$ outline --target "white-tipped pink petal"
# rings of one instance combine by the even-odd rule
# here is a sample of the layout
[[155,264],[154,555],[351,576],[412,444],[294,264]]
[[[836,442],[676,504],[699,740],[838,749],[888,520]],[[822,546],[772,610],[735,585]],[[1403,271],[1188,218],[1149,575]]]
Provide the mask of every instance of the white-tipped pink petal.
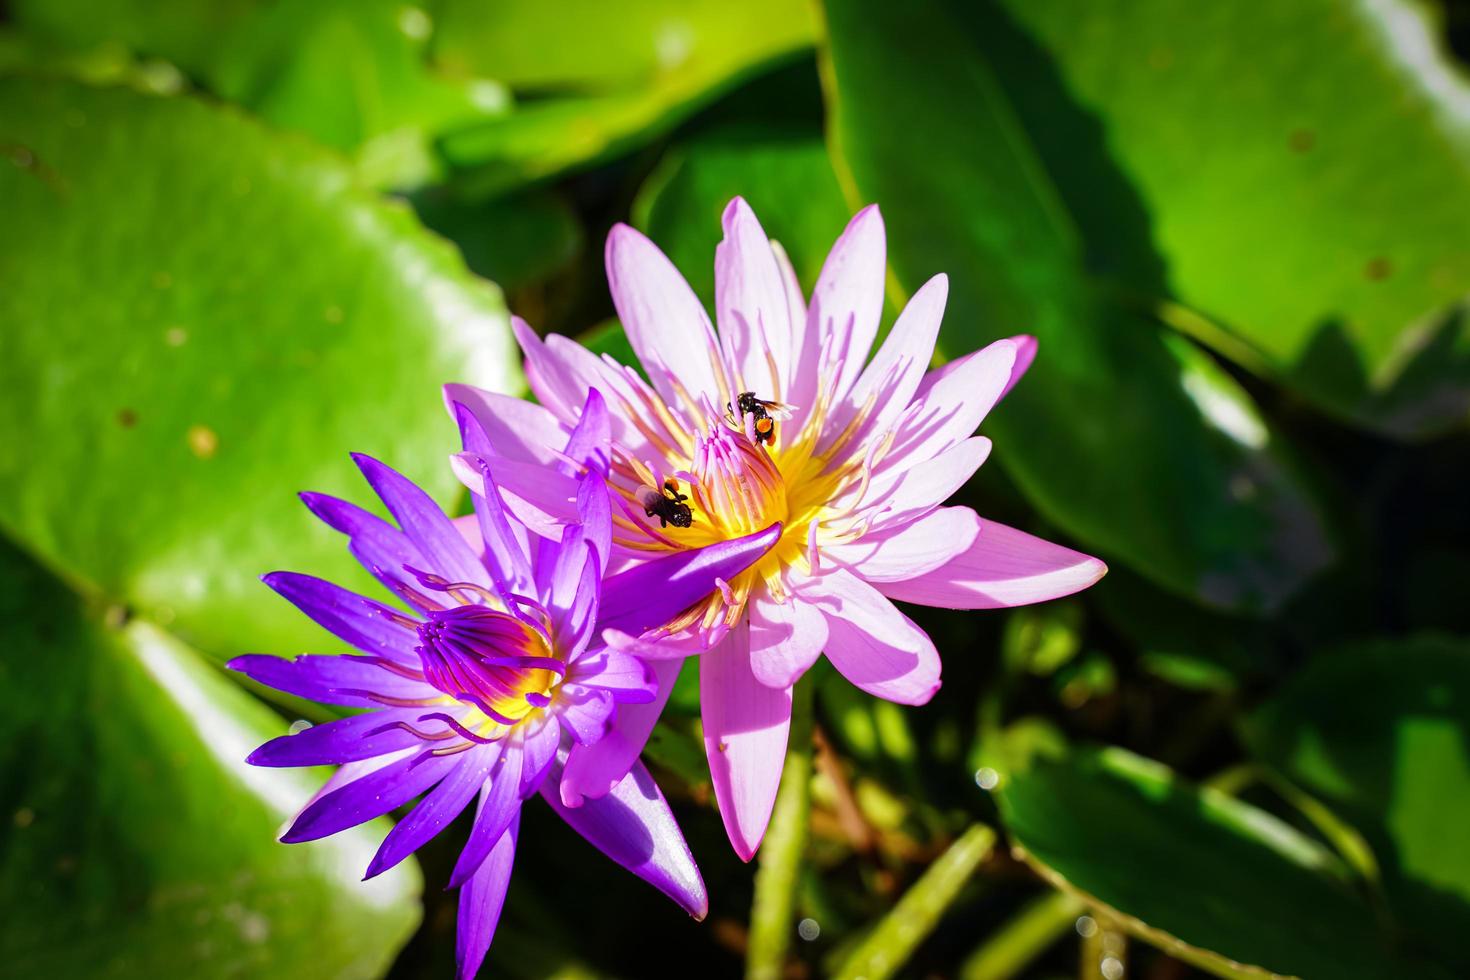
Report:
[[966,507],[940,507],[914,521],[890,530],[870,533],[853,542],[832,546],[826,549],[828,556],[851,568],[868,583],[904,580],[940,567],[971,547],[980,531],[981,521],[974,511]]
[[706,752],[719,809],[732,845],[742,860],[749,861],[759,847],[768,825],[780,779],[790,726],[791,690],[775,690],[760,683],[751,670],[749,626],[742,620],[718,647],[707,652],[701,660],[701,702]]
[[930,279],[910,299],[883,344],[843,401],[834,406],[825,427],[829,437],[842,432],[870,399],[874,404],[864,431],[886,432],[909,405],[930,364],[947,300],[949,279],[940,273]]
[[771,244],[753,211],[739,196],[730,202],[723,215],[724,240],[716,247],[716,317],[727,364],[739,373],[736,385],[767,399],[786,400],[787,376],[791,362],[793,333],[785,281]]
[[461,404],[470,410],[480,424],[496,453],[512,459],[544,465],[555,465],[559,458],[558,450],[566,444],[570,429],[562,424],[547,408],[523,398],[514,397],[463,384],[446,384],[443,389],[444,399],[453,416],[453,404]]
[[631,343],[657,391],[677,414],[686,408],[673,383],[676,378],[696,406],[705,398],[717,405],[723,403],[719,357],[708,315],[685,279],[662,251],[641,233],[621,223],[609,232],[605,257],[610,290],[615,307]]
[[789,689],[812,665],[820,655],[828,637],[827,620],[816,607],[793,595],[779,604],[763,591],[751,598],[749,606],[751,660],[753,674],[760,683],[768,687],[784,690]]
[[865,364],[880,323],[885,286],[886,242],[883,221],[877,205],[870,205],[855,215],[828,255],[813,292],[808,313],[807,341],[820,344],[822,338],[832,335],[831,349],[840,360],[832,391],[835,400],[849,391]]
[[981,528],[971,547],[942,566],[906,580],[882,583],[877,587],[890,598],[931,606],[959,609],[1003,608],[1053,599],[1072,594],[1097,582],[1108,570],[1101,560],[989,520],[983,520]]
[[994,342],[983,349],[958,359],[927,375],[921,382],[913,403],[896,426],[894,443],[885,458],[895,465],[904,465],[938,455],[974,433],[986,415],[1010,385],[1022,346],[1013,338]]
[[967,439],[931,459],[914,461],[902,469],[895,463],[875,473],[868,492],[862,501],[862,510],[868,518],[870,531],[881,531],[905,526],[936,507],[964,485],[988,457],[993,444],[988,438],[978,436]]
[[837,569],[822,577],[808,593],[826,616],[829,634],[826,650],[827,657],[844,677],[870,695],[913,706],[926,703],[940,687],[940,660],[936,649],[923,630],[901,613],[881,593],[846,570]]

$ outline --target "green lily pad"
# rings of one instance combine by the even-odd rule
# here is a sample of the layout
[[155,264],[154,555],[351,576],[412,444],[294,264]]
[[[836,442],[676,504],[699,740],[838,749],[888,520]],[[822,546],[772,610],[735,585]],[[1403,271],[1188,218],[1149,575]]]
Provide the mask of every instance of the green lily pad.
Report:
[[1277,974],[1305,977],[1374,978],[1393,976],[1441,976],[1429,967],[1403,957],[1379,923],[1369,902],[1352,888],[1347,869],[1334,854],[1266,812],[1212,790],[1194,788],[1163,766],[1119,749],[1053,750],[990,759],[1000,778],[995,797],[1018,854],[1054,885],[1083,898],[1122,928],[1178,957],[1224,977],[1256,977]]
[[172,976],[379,977],[417,924],[421,878],[412,861],[366,884],[357,880],[389,824],[384,819],[324,841],[288,847],[274,840],[286,821],[315,791],[319,778],[310,771],[255,769],[243,759],[260,741],[285,733],[285,722],[156,625],[126,618],[120,608],[87,603],[0,541],[0,870],[0,954],[10,975],[127,978]]
[[299,489],[318,489],[364,499],[363,486],[347,454],[357,449],[390,461],[445,501],[456,488],[444,456],[456,443],[436,389],[445,380],[462,380],[504,390],[519,388],[519,369],[498,292],[467,274],[453,249],[423,232],[405,206],[388,206],[356,186],[342,163],[296,139],[281,139],[235,113],[195,102],[64,83],[0,80],[0,199],[6,200],[6,237],[0,245],[0,323],[5,323],[6,355],[0,366],[0,531],[83,593],[164,626],[213,659],[251,650],[296,653],[323,646],[322,632],[256,581],[263,572],[286,567],[365,584],[338,535],[319,525],[294,498]]
[[1366,642],[1323,652],[1242,725],[1246,739],[1257,755],[1327,802],[1365,835],[1375,855],[1390,908],[1417,944],[1434,950],[1462,976],[1470,969],[1470,959],[1460,938],[1470,926],[1470,839],[1465,832],[1465,814],[1470,811],[1470,644],[1462,638],[1427,636]]
[[1343,6],[1330,0],[1188,8],[1164,0],[1036,3],[1004,1],[964,6],[962,15],[1013,109],[1016,128],[1029,141],[1084,243],[1093,272],[1134,292],[1183,304],[1171,322],[1262,376],[1279,381],[1342,418],[1397,435],[1420,436],[1464,425],[1470,414],[1470,337],[1460,304],[1470,287],[1470,249],[1462,230],[1470,223],[1470,86],[1425,9],[1409,0]]
[[830,45],[826,61],[833,141],[854,200],[880,202],[887,221],[890,265],[910,292],[935,273],[948,272],[952,286],[940,349],[953,357],[1010,334],[1034,333],[1041,348],[1033,369],[986,422],[1000,464],[1048,519],[1105,556],[1130,565],[1163,586],[1226,609],[1272,610],[1328,561],[1332,551],[1314,500],[1296,474],[1289,451],[1240,386],[1202,351],[1165,330],[1150,309],[1093,279],[1078,225],[965,26],[938,2],[899,6],[868,0],[834,0],[827,5]]

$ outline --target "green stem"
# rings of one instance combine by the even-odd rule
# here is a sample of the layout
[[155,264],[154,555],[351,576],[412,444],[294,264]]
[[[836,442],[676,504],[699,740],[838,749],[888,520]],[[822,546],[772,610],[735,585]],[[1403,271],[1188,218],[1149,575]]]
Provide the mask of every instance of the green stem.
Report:
[[1018,974],[1033,960],[1071,931],[1085,907],[1079,900],[1063,892],[1051,892],[1032,901],[995,933],[965,961],[959,972],[960,980],[1005,980]]
[[791,726],[783,772],[772,817],[760,851],[751,915],[745,977],[749,980],[778,980],[782,976],[795,924],[795,904],[809,821],[812,766],[812,682],[797,683],[793,693]]
[[974,872],[994,847],[996,836],[992,829],[982,824],[974,824],[950,846],[925,872],[836,971],[838,980],[883,980],[896,972],[934,928]]

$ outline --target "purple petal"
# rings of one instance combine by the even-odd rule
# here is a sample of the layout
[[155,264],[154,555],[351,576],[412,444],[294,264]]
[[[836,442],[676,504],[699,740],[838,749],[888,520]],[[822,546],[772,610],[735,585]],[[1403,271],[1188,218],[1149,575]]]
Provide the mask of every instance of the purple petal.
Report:
[[545,466],[555,466],[559,461],[558,449],[567,443],[568,431],[547,408],[523,398],[514,397],[463,384],[444,385],[444,398],[452,418],[457,418],[455,404],[463,405],[474,415],[492,448],[493,454]]
[[779,523],[757,533],[711,545],[705,548],[679,552],[637,565],[606,579],[603,584],[599,630],[614,629],[635,636],[662,625],[716,588],[715,579],[731,579],[761,558],[780,537],[781,527]]
[[289,830],[280,838],[283,843],[296,843],[319,839],[358,825],[387,813],[408,802],[438,782],[459,760],[454,756],[436,756],[429,750],[379,769],[316,800],[299,815]]
[[357,707],[382,707],[385,703],[362,692],[367,692],[398,701],[440,697],[440,693],[426,683],[401,676],[370,659],[338,655],[303,655],[293,660],[274,656],[251,654],[234,658],[227,664],[228,668],[242,673],[267,686],[284,692],[324,703]]
[[349,537],[351,552],[358,561],[391,590],[398,593],[397,585],[414,585],[413,577],[403,571],[405,566],[424,567],[427,563],[418,550],[402,532],[377,516],[353,504],[325,494],[306,492],[299,495],[309,509],[326,524]]
[[879,583],[879,590],[893,599],[927,605],[958,609],[1004,608],[1048,600],[1075,593],[1097,582],[1107,571],[1106,565],[1097,559],[990,520],[982,520],[980,531],[969,549],[942,566],[905,581]]
[[420,737],[396,725],[400,723],[414,725],[423,708],[380,710],[315,725],[298,733],[275,738],[258,747],[246,760],[252,765],[277,768],[337,764],[365,759],[424,744]]
[[706,752],[719,809],[733,847],[742,860],[749,861],[756,853],[768,825],[784,762],[791,712],[791,690],[776,690],[759,683],[750,665],[749,625],[742,620],[718,647],[702,655],[700,666],[701,700]]
[[607,477],[611,463],[610,439],[610,420],[605,400],[599,391],[594,388],[588,391],[586,401],[580,412],[577,424],[566,444],[565,456],[603,478]]
[[521,737],[522,750],[525,757],[518,791],[521,798],[526,799],[541,786],[556,760],[556,754],[562,743],[562,727],[553,719],[547,718],[539,728],[523,730]]
[[993,444],[987,437],[976,436],[965,440],[935,457],[901,468],[894,464],[881,476],[874,477],[861,509],[869,516],[871,531],[883,531],[907,525],[935,508],[950,497],[971,478],[988,457]]
[[608,794],[575,807],[564,806],[556,791],[554,777],[542,789],[542,796],[564,821],[616,863],[652,884],[698,920],[708,913],[708,898],[700,873],[673,815],[654,780],[640,762]]
[[585,745],[596,743],[608,732],[616,706],[611,692],[600,688],[591,688],[567,680],[559,687],[556,703],[556,715],[563,726],[573,737],[578,744]]
[[656,685],[654,699],[645,704],[623,704],[619,706],[612,726],[601,740],[591,745],[572,745],[560,782],[560,798],[567,807],[581,806],[584,799],[604,796],[628,773],[639,757],[672,691],[682,666],[682,660],[649,663]]
[[487,586],[492,584],[486,570],[437,504],[422,489],[388,466],[364,454],[354,454],[353,458],[374,490],[381,498],[405,534],[423,556],[429,570],[453,582],[466,582]]
[[464,884],[459,897],[456,943],[457,980],[472,980],[478,972],[490,947],[501,912],[513,864],[518,834],[519,812],[517,808],[511,823],[473,876]]
[[418,642],[416,631],[402,624],[403,614],[382,604],[315,577],[294,572],[275,572],[263,576],[262,581],[327,630],[363,652],[415,666],[420,662],[415,649]]
[[842,675],[865,692],[884,699],[910,705],[926,704],[940,687],[940,658],[929,637],[878,591],[844,569],[834,569],[804,591],[826,614],[829,636],[825,654]]
[[527,550],[525,528],[507,512],[488,459],[480,456],[474,456],[478,471],[478,489],[472,490],[472,500],[482,545],[481,560],[496,587],[503,594],[534,595],[534,579]]
[[476,873],[519,812],[522,798],[519,792],[524,756],[517,746],[504,742],[491,747],[499,753],[492,763],[488,776],[481,781],[479,805],[472,830],[451,874],[448,887],[460,887]]
[[1038,347],[1037,339],[1033,336],[1027,335],[1018,335],[1009,339],[1016,344],[1016,358],[1011,371],[1010,376],[1001,394],[1002,399],[1011,390],[1026,372],[1034,361]]
[[439,833],[460,814],[484,784],[499,754],[497,745],[492,744],[474,747],[457,757],[460,761],[418,805],[392,828],[372,859],[364,879],[369,879],[393,867]]
[[471,453],[460,453],[451,457],[451,466],[461,483],[475,493],[484,493],[483,476],[487,468],[492,471],[504,510],[516,521],[544,537],[559,541],[564,526],[576,522],[576,500],[579,482],[556,469],[499,457],[488,457]]
[[652,702],[657,692],[657,680],[650,665],[639,658],[609,647],[603,647],[573,664],[567,678],[583,685],[607,689],[619,704]]

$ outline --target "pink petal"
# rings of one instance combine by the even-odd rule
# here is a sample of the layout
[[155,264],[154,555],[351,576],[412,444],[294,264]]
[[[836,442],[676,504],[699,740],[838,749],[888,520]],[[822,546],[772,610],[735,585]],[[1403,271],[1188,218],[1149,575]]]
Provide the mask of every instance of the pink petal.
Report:
[[[621,405],[637,403],[636,385],[647,386],[641,379],[635,381],[575,342],[554,334],[543,342],[527,324],[518,318],[512,318],[513,331],[525,355],[528,380],[539,401],[557,417],[567,422],[576,421],[590,389],[597,388],[609,402],[612,435],[640,459],[653,451],[647,438],[620,409]],[[655,430],[664,428],[657,420],[651,420]],[[566,440],[557,440],[554,448],[561,449]]]
[[683,664],[682,660],[649,663],[657,685],[655,697],[646,704],[620,704],[613,724],[601,740],[591,745],[573,745],[560,783],[560,798],[567,807],[580,806],[584,798],[591,799],[604,796],[627,774],[641,753],[659,716],[668,700]]
[[985,416],[1010,385],[1020,349],[1016,339],[1000,340],[930,373],[921,383],[912,405],[897,424],[894,443],[884,460],[884,466],[906,466],[917,460],[932,458],[973,434]]
[[871,586],[845,570],[837,568],[818,580],[822,596],[814,599],[826,615],[829,632],[826,654],[835,667],[852,683],[868,693],[895,702],[913,705],[925,704],[940,687],[940,659],[928,636]]
[[966,483],[988,456],[992,446],[988,438],[976,436],[967,439],[931,459],[916,461],[901,470],[895,462],[880,476],[875,475],[868,493],[863,499],[863,510],[870,520],[870,531],[881,531],[904,526],[936,507]]
[[944,565],[904,581],[882,583],[877,587],[890,598],[926,605],[959,609],[1001,608],[1028,604],[1072,594],[1097,582],[1108,570],[1100,560],[986,519],[971,547]]
[[[563,527],[577,520],[576,503],[578,481],[553,468],[501,457],[486,461],[505,507],[517,520],[544,537],[560,541]],[[450,457],[452,470],[463,485],[475,492],[483,492],[484,480],[480,457],[470,453],[458,453]]]
[[1002,399],[1008,393],[1028,370],[1035,358],[1038,347],[1037,339],[1033,336],[1027,335],[1018,335],[1009,339],[1017,345],[1016,359],[1012,369],[1010,378],[1001,394]]
[[872,400],[873,410],[863,430],[886,433],[909,404],[930,364],[947,300],[949,279],[941,273],[932,278],[916,292],[905,307],[885,341],[843,402],[835,406],[827,422],[829,438],[843,432],[867,401]]
[[677,413],[682,404],[672,380],[676,379],[697,404],[704,396],[717,406],[724,401],[722,379],[717,372],[720,361],[711,324],[703,307],[677,268],[649,239],[627,225],[617,224],[608,235],[605,258],[610,290],[619,316],[633,348],[657,390]]
[[780,605],[763,591],[751,599],[749,607],[751,659],[752,670],[757,680],[767,687],[783,690],[791,688],[819,657],[828,638],[826,619],[818,609],[797,595],[791,595]]
[[789,424],[793,432],[799,431],[804,424],[807,412],[815,399],[818,383],[818,363],[820,356],[820,339],[808,330],[807,307],[798,278],[785,251],[778,242],[772,241],[771,247],[783,279],[789,318],[792,330],[790,346],[790,364],[785,368],[787,375],[782,399],[795,407]]
[[442,394],[453,417],[453,404],[462,404],[471,411],[481,426],[497,454],[520,461],[554,466],[559,460],[558,452],[566,443],[571,429],[560,423],[548,409],[527,399],[510,396],[463,384],[446,384]]
[[979,533],[981,521],[974,511],[965,507],[940,507],[918,519],[890,530],[870,533],[856,541],[824,549],[823,555],[849,566],[863,579],[869,582],[886,582],[909,579],[941,566],[970,547]]
[[730,841],[742,860],[749,861],[758,849],[768,824],[780,779],[789,732],[791,708],[791,690],[775,690],[760,683],[751,671],[749,623],[743,619],[717,648],[705,653],[701,661],[701,699],[706,751],[717,801]]
[[716,247],[716,311],[720,337],[726,353],[726,364],[738,373],[736,388],[755,391],[759,397],[785,399],[787,383],[784,372],[790,368],[792,331],[785,281],[769,240],[752,210],[739,196],[730,202],[723,215],[724,240]]
[[861,372],[877,333],[882,311],[885,281],[886,245],[883,221],[877,205],[870,205],[854,216],[829,253],[812,295],[808,316],[807,338],[832,336],[831,350],[839,360],[840,370],[833,386],[834,397],[839,397],[848,391]]

